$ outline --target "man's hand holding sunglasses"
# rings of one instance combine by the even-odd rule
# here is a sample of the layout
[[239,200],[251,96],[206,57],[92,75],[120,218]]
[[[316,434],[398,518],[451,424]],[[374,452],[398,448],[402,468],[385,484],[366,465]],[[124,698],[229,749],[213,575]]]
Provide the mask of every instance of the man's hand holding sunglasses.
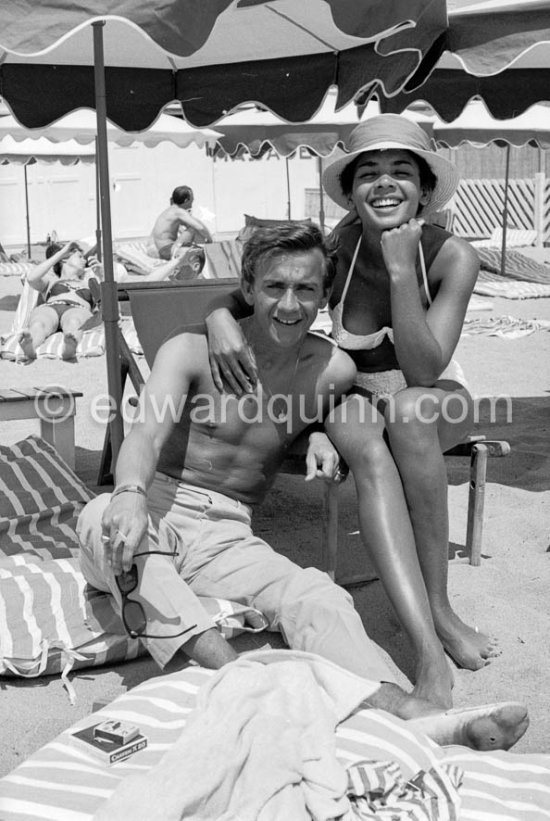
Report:
[[147,531],[148,523],[147,496],[145,488],[139,484],[132,485],[126,484],[115,488],[109,505],[105,510],[102,520],[102,537],[107,561],[116,576],[131,569],[133,562],[133,557]]

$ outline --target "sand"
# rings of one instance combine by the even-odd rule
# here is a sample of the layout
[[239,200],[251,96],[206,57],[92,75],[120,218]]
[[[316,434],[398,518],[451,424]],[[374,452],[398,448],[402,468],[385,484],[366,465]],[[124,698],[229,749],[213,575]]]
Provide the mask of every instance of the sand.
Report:
[[[469,466],[465,459],[449,459],[449,501],[451,526],[449,550],[450,591],[454,607],[464,619],[497,636],[503,653],[478,673],[455,669],[455,706],[510,699],[522,701],[530,708],[531,726],[516,750],[550,752],[550,655],[548,651],[550,571],[549,538],[550,506],[550,460],[548,431],[550,403],[550,331],[539,331],[517,340],[483,336],[464,336],[457,353],[476,395],[511,397],[512,420],[507,422],[504,402],[491,425],[488,401],[480,402],[480,430],[492,438],[504,438],[512,444],[511,456],[489,461],[481,567],[470,567],[464,553]],[[161,674],[152,661],[146,658],[112,667],[83,670],[71,675],[78,699],[72,707],[58,676],[31,680],[2,678],[0,775],[5,774],[78,718],[89,713],[95,703],[108,701],[148,677]],[[54,384],[82,391],[76,419],[76,472],[90,486],[95,487],[105,429],[91,418],[90,403],[95,395],[106,392],[105,356],[70,363],[44,359],[25,366],[0,360],[0,384],[6,388]],[[284,476],[255,515],[256,530],[277,548],[301,563],[319,563],[319,489],[304,488],[302,478]],[[378,580],[350,590],[366,626],[390,658],[406,686],[413,669],[413,659],[407,638],[392,612]],[[341,487],[341,567],[344,573],[364,567],[366,560],[358,536],[353,481],[349,480]],[[489,299],[492,309],[485,316],[509,315],[550,320],[550,299],[511,300]],[[0,277],[0,334],[9,330],[21,285],[16,277]],[[39,430],[36,422],[3,422],[0,443],[9,445]],[[259,644],[272,639],[271,635],[256,640]],[[240,641],[239,648],[250,647],[250,642]]]

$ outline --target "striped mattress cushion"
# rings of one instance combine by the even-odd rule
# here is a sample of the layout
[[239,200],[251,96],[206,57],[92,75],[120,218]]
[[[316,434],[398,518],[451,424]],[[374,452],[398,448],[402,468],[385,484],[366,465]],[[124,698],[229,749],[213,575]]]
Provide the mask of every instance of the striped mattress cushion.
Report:
[[[38,821],[55,818],[65,821],[88,821],[99,811],[126,776],[144,776],[177,741],[196,703],[198,691],[214,673],[199,667],[191,666],[182,671],[150,680],[125,693],[90,717],[83,718],[35,753],[0,781],[0,816],[3,821]],[[463,821],[539,821],[550,816],[550,756],[541,754],[515,754],[511,752],[480,753],[461,747],[438,747],[420,734],[413,733],[407,723],[378,710],[359,710],[336,729],[336,755],[347,771],[352,785],[359,780],[378,797],[388,781],[397,771],[410,783],[417,783],[420,775],[434,771],[447,772],[458,786],[458,804],[450,807],[438,800],[422,814],[412,813],[410,805],[381,807],[378,813],[356,815],[352,817],[404,821],[415,819],[456,819]],[[125,760],[108,767],[70,738],[73,731],[108,718],[127,721],[137,725],[148,738],[148,747]]]
[[500,297],[508,299],[526,299],[545,298],[550,297],[550,283],[529,282],[516,280],[507,280],[498,275],[481,271],[478,279],[474,288],[475,293],[486,296],[495,297]]
[[[79,546],[75,531],[77,518],[83,506],[94,497],[52,447],[37,436],[31,436],[10,447],[0,446],[0,675],[32,677],[60,673],[66,677],[70,670],[116,662],[136,657],[141,651],[141,643],[128,637],[113,607],[112,597],[87,586],[78,562]],[[245,630],[256,633],[264,622],[258,611],[233,602],[212,598],[201,601],[227,639]],[[256,628],[248,624],[248,615],[256,616]]]
[[34,268],[34,263],[30,262],[17,262],[9,261],[7,262],[0,262],[0,276],[21,276],[30,273]]
[[501,276],[501,264],[502,254],[499,248],[476,248],[480,261],[480,265],[482,276],[488,272],[498,278],[502,282],[503,278],[528,282],[550,285],[550,266],[540,263],[518,250],[507,248],[505,255],[505,273]]

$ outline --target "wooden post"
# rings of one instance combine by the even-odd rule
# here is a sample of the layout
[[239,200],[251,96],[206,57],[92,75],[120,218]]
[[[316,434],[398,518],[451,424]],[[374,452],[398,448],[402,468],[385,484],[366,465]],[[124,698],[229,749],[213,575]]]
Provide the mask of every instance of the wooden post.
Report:
[[541,249],[544,244],[545,229],[544,220],[544,202],[546,185],[544,155],[543,149],[538,147],[538,170],[534,176],[534,228],[537,233],[536,246]]
[[27,165],[25,162],[24,167],[24,184],[25,196],[26,218],[27,246],[27,254],[29,261],[31,258],[31,243],[30,220],[29,207],[28,188],[28,184]]
[[500,274],[505,277],[506,269],[506,240],[508,211],[509,189],[510,157],[511,145],[507,143],[506,150],[505,177],[504,192],[504,199],[502,221],[502,234],[501,257],[501,265]]
[[322,183],[323,165],[322,157],[319,154],[318,159],[319,190],[319,217],[320,227],[323,234],[324,234],[325,225],[325,221],[324,200]]
[[287,216],[288,220],[291,220],[291,194],[290,183],[289,162],[289,158],[288,155],[285,159],[286,172],[287,192]]

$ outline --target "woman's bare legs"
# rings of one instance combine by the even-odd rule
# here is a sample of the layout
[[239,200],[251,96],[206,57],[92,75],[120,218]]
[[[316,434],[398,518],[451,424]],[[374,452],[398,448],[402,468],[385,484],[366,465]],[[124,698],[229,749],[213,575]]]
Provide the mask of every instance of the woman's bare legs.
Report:
[[21,331],[18,338],[19,343],[27,359],[32,360],[36,359],[36,348],[47,338],[57,330],[59,321],[56,311],[46,305],[41,305],[33,309],[31,313],[28,326]]
[[465,388],[455,392],[452,383],[447,383],[450,390],[418,388],[408,388],[393,396],[385,409],[386,424],[391,450],[400,475],[407,503],[420,565],[426,588],[437,633],[446,650],[459,666],[474,670],[481,668],[497,652],[494,640],[464,624],[451,607],[448,596],[448,520],[447,475],[442,452],[463,440],[472,427],[472,400]]
[[71,360],[75,358],[78,345],[82,337],[81,326],[91,317],[91,313],[89,309],[82,307],[69,308],[62,316],[60,322],[61,329],[63,332],[63,344],[61,353],[63,360]]
[[[384,436],[385,421],[366,399],[358,395],[353,395],[333,412],[327,426],[327,433],[351,469],[357,489],[359,522],[363,542],[368,549],[387,594],[414,647],[417,659],[415,687],[413,693],[419,698],[447,707],[451,706],[452,673],[435,629],[425,583],[419,563],[413,530],[401,479],[394,460]],[[445,559],[448,547],[445,543]]]

